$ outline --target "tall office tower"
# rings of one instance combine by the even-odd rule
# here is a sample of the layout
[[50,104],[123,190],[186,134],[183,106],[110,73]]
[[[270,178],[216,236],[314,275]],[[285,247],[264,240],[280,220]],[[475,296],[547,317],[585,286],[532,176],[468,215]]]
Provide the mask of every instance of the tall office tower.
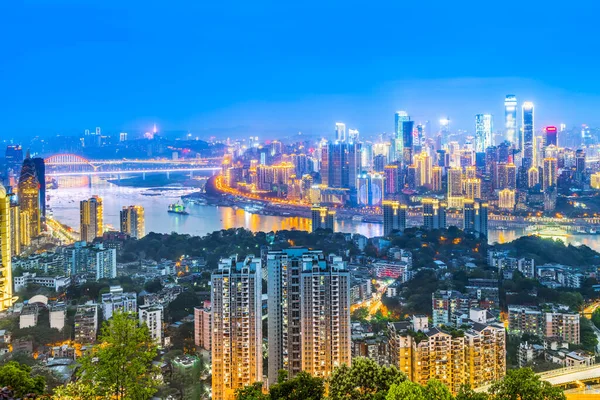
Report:
[[362,168],[369,170],[372,169],[373,165],[373,156],[374,158],[373,143],[368,141],[362,143],[361,156],[361,160]]
[[450,165],[449,159],[449,155],[446,150],[442,149],[443,150],[437,150],[436,153],[436,160],[435,164],[438,166],[443,167],[449,167]]
[[352,143],[357,142],[359,138],[359,131],[356,129],[349,129],[348,132],[348,141]]
[[405,170],[406,175],[405,180],[405,186],[409,188],[410,189],[415,190],[419,187],[418,186],[417,167],[414,165],[409,165]]
[[575,159],[575,165],[576,173],[578,176],[584,174],[586,169],[586,155],[585,150],[581,149],[576,150]]
[[474,200],[467,199],[464,201],[463,212],[463,230],[473,232],[480,237],[487,237],[488,231],[488,203],[478,199]]
[[477,178],[477,170],[475,166],[469,166],[464,168],[464,174],[463,179],[473,179]]
[[557,183],[557,172],[558,174],[557,159],[555,158],[545,158],[543,161],[543,172],[542,189],[546,190],[552,187],[555,187]]
[[357,199],[357,205],[370,205],[371,199],[371,178],[370,174],[364,173],[359,175],[357,179],[357,195],[356,193]]
[[440,122],[440,129],[438,134],[436,138],[436,150],[441,150],[448,141],[450,133],[450,119],[448,117],[440,119],[439,124]]
[[42,220],[45,220],[46,212],[46,190],[45,167],[45,163],[43,158],[37,157],[32,159],[36,170],[36,174],[40,185],[39,190],[39,202],[40,216]]
[[527,170],[532,166],[535,158],[534,149],[534,105],[530,102],[525,102],[522,107],[522,138],[521,147],[523,167]]
[[343,186],[342,187],[346,188],[355,189],[358,175],[362,170],[362,143],[356,142],[347,144],[347,162],[348,166],[347,171],[347,177],[345,176],[342,177]]
[[512,189],[516,189],[516,166],[513,164],[500,163],[497,165],[497,169],[496,178],[497,176],[496,188],[501,190],[507,188]]
[[21,253],[21,231],[20,226],[21,214],[19,206],[11,203],[10,208],[10,222],[11,232],[10,236],[11,240],[11,250],[12,256],[19,256]]
[[473,200],[481,197],[481,179],[477,178],[469,178],[464,180],[464,187],[465,199]]
[[91,199],[80,201],[80,226],[81,240],[89,243],[93,242],[95,238],[103,236],[103,210],[102,199],[98,196],[93,196]]
[[13,302],[12,256],[11,243],[11,213],[10,196],[8,196],[5,188],[0,184],[0,273],[2,278],[0,281],[0,311],[4,311],[11,307]]
[[414,144],[413,139],[414,121],[409,120],[402,122],[402,161],[405,166],[412,165],[413,161],[414,147],[413,149]]
[[432,181],[432,160],[430,156],[425,152],[421,152],[414,157],[414,164],[416,168],[416,186],[430,186]]
[[493,118],[491,114],[477,114],[475,118],[475,140],[476,142],[475,151],[481,153],[485,152],[485,149],[491,146],[492,144],[493,122]]
[[462,203],[464,198],[463,195],[462,172],[462,168],[450,168],[447,173],[447,192],[448,208],[461,208],[463,203]]
[[507,188],[499,191],[498,194],[498,206],[500,209],[509,211],[513,210],[516,203],[516,191]]
[[441,229],[446,229],[446,215],[445,204],[441,203],[437,199],[425,198],[422,200],[423,210],[423,225],[426,230]]
[[[405,146],[404,141],[404,122],[410,121],[410,117],[408,115],[405,111],[399,111],[395,113],[395,126],[393,142],[394,144],[393,154],[394,158],[389,160],[391,162],[396,161],[403,162],[404,158],[404,150]],[[411,146],[412,144],[412,137],[411,139]]]
[[[23,161],[23,153],[21,145],[8,145],[6,149],[5,155],[5,159],[7,178],[10,171],[18,179]],[[7,183],[13,184],[11,181]]]
[[416,141],[413,146],[414,148],[414,152],[418,154],[419,153],[424,150],[424,149],[426,134],[425,129],[426,131],[426,125],[424,124],[418,124],[416,127]]
[[138,205],[133,205],[128,207],[124,206],[120,213],[120,222],[121,232],[129,234],[133,238],[140,239],[145,236],[145,211],[143,207]]
[[435,165],[432,169],[431,187],[432,191],[437,192],[442,191],[442,182],[443,172],[442,167],[436,166]]
[[513,160],[511,160],[511,152],[510,143],[507,142],[503,142],[497,146],[497,162],[501,162],[508,163],[513,162]]
[[534,167],[532,167],[528,170],[527,174],[527,178],[528,188],[532,188],[533,187],[539,183],[539,172],[538,168]]
[[346,125],[343,123],[336,123],[336,130],[335,128],[336,134],[336,141],[341,142],[345,142],[346,140]]
[[507,95],[505,99],[505,126],[506,140],[512,144],[513,146],[517,146],[517,100],[516,96],[512,95]]
[[498,148],[495,146],[491,146],[486,149],[485,156],[485,172],[493,179],[495,179],[495,175],[494,177],[497,161],[498,163]]
[[385,185],[385,197],[388,198],[399,193],[401,188],[400,181],[400,167],[396,164],[391,164],[384,167]]
[[321,173],[322,183],[330,187],[337,188],[355,188],[356,178],[361,168],[361,143],[355,143],[351,144],[349,143],[341,142],[339,143],[333,143],[323,147],[322,156]]
[[326,207],[317,206],[313,206],[311,210],[312,220],[312,233],[320,229],[328,229],[332,231],[334,230],[335,211],[331,210],[331,211]]
[[152,338],[153,342],[162,347],[163,329],[162,325],[163,319],[163,306],[156,304],[146,304],[139,306],[138,310],[138,314],[140,323],[146,324],[148,326],[151,338]]
[[350,304],[350,275],[341,257],[329,255],[327,262],[324,258],[303,263],[300,279],[301,305],[302,370],[316,377],[329,377],[332,371],[343,364],[350,365],[351,361]]
[[406,228],[406,218],[407,206],[397,201],[385,200],[382,205],[383,211],[384,234],[385,236],[389,235],[392,231],[396,231],[403,232]]
[[558,146],[557,137],[557,128],[554,126],[546,126],[548,127],[544,127],[544,147],[550,146],[551,145]]
[[377,172],[384,172],[384,169],[387,163],[387,158],[385,155],[379,154],[373,157],[373,170]]
[[34,162],[31,158],[28,151],[22,166],[18,186],[18,195],[21,212],[27,213],[28,217],[28,237],[33,238],[39,236],[41,229],[41,217],[39,195],[40,197],[40,183],[38,180],[36,169]]
[[233,400],[237,389],[262,381],[262,350],[261,259],[249,255],[244,261],[238,261],[236,257],[220,259],[218,270],[211,275],[211,302],[213,323],[211,356],[212,368],[212,397],[216,400]]

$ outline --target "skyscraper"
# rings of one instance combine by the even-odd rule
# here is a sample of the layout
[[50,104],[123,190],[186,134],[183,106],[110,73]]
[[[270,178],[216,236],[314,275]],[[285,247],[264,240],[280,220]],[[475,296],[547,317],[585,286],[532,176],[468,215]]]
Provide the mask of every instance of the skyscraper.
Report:
[[136,206],[133,205],[128,207],[124,206],[120,213],[120,220],[121,232],[129,234],[133,238],[140,239],[145,236],[145,212],[143,207],[138,205]]
[[236,257],[220,259],[218,270],[211,275],[211,302],[213,322],[211,357],[212,367],[212,398],[216,400],[233,400],[237,389],[262,381],[262,351],[261,262],[260,258],[250,256],[239,262]]
[[407,206],[399,203],[401,202],[395,201],[385,200],[382,205],[383,211],[384,235],[389,235],[392,231],[396,231],[403,232],[406,227],[406,216]]
[[314,376],[321,377],[329,377],[333,369],[344,364],[351,365],[350,307],[350,278],[349,273],[341,257],[330,255],[327,261],[323,257],[303,263],[300,279],[301,307],[302,370]]
[[346,125],[343,123],[336,123],[336,141],[341,142],[345,142],[346,140]]
[[505,99],[505,126],[506,140],[516,146],[517,142],[517,99],[515,95],[507,95]]
[[81,240],[89,243],[93,242],[95,238],[102,237],[104,229],[103,228],[103,210],[102,199],[98,196],[93,196],[91,199],[80,201],[80,228]]
[[4,311],[13,305],[13,290],[12,267],[11,258],[12,260],[11,241],[11,212],[10,197],[8,196],[4,187],[0,184],[0,273],[2,278],[0,281],[0,311]]
[[542,189],[545,190],[556,186],[557,182],[558,164],[556,158],[544,158],[543,163],[543,172]]
[[486,149],[492,145],[493,119],[491,114],[477,114],[475,120],[475,133],[476,153],[484,153]]
[[41,221],[40,202],[39,198],[40,194],[40,183],[38,179],[35,164],[28,151],[27,155],[23,163],[18,185],[18,193],[19,205],[22,213],[26,213],[28,221],[28,232],[30,239],[39,236],[41,229]]
[[[5,162],[7,170],[6,173],[12,172],[17,179],[18,179],[23,161],[23,153],[21,145],[8,145],[6,149],[5,156]],[[7,183],[12,184],[11,181]]]
[[551,145],[558,146],[557,141],[557,128],[554,126],[546,126],[548,127],[544,127],[544,147],[550,146]]
[[522,135],[521,146],[523,167],[527,170],[533,165],[534,159],[534,105],[530,102],[524,102],[522,108]]
[[32,159],[36,170],[36,173],[39,184],[39,204],[40,216],[42,220],[45,220],[46,212],[46,190],[45,167],[45,163],[43,158],[37,157]]
[[462,169],[460,168],[452,168],[448,170],[447,177],[447,192],[448,206],[451,208],[461,208],[463,199]]
[[333,231],[334,227],[335,211],[331,210],[331,211],[326,207],[317,206],[313,206],[311,210],[312,222],[312,233],[320,229],[328,229]]
[[488,231],[488,203],[478,199],[474,200],[467,199],[464,201],[463,212],[463,229],[474,233],[480,237],[487,237]]
[[446,206],[444,203],[440,203],[438,199],[425,198],[422,200],[423,212],[423,225],[426,230],[441,229],[446,229]]
[[[397,161],[401,162],[404,160],[405,136],[405,129],[404,122],[410,121],[410,117],[408,115],[405,111],[399,111],[395,113],[395,126],[393,142],[394,144],[394,151],[392,152],[394,157],[390,162]],[[412,135],[411,137],[411,147],[412,145]]]

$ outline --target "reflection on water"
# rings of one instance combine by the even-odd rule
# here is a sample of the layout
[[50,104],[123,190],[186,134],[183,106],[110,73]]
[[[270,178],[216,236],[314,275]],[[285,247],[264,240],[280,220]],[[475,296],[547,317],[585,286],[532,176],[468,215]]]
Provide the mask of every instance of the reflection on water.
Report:
[[[196,205],[188,205],[188,215],[167,214],[168,205],[177,201],[182,195],[191,192],[186,189],[176,189],[160,192],[139,188],[121,187],[104,183],[93,187],[63,188],[49,191],[50,199],[49,203],[56,219],[78,230],[79,226],[79,202],[96,194],[103,198],[105,223],[118,229],[119,225],[119,213],[123,206],[134,205],[142,205],[145,209],[146,232],[170,233],[174,232],[195,235],[203,235],[217,230],[241,227],[254,231],[301,230],[310,230],[310,222],[309,218],[268,216],[248,213],[242,209]],[[382,224],[365,223],[348,220],[336,222],[336,230],[349,233],[359,233],[368,237],[381,236],[383,232]],[[489,243],[508,243],[526,234],[525,229],[496,230],[490,229],[489,234]],[[600,252],[600,235],[571,235],[563,239],[575,245],[584,244]],[[159,193],[159,196],[148,196],[143,194]]]

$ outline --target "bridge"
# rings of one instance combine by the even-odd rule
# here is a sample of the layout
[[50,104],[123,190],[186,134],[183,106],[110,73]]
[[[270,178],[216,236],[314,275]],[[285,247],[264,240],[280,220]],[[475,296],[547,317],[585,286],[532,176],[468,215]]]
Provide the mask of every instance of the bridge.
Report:
[[78,176],[108,175],[131,174],[162,173],[182,172],[190,174],[197,171],[209,171],[214,172],[220,170],[221,158],[185,159],[178,160],[164,159],[148,159],[90,160],[74,154],[58,154],[45,158],[46,176],[51,177]]

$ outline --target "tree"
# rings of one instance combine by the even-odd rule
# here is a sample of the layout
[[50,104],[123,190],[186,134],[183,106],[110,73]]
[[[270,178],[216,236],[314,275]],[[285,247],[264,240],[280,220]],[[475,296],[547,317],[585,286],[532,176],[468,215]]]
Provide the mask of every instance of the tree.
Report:
[[132,314],[114,313],[112,319],[104,324],[98,345],[94,346],[92,350],[79,359],[81,366],[77,373],[82,386],[101,398],[111,396],[115,399],[122,399],[145,400],[151,398],[156,391],[158,383],[155,377],[158,371],[154,367],[152,363],[153,359],[157,354],[157,348],[151,337],[147,325],[139,323]]
[[433,379],[428,381],[425,387],[407,380],[399,384],[395,384],[391,386],[385,398],[387,400],[454,400],[453,396],[447,387],[442,383],[435,379]]
[[235,400],[269,400],[269,395],[263,393],[262,388],[262,382],[257,382],[253,384],[237,390],[236,389]]
[[459,391],[456,396],[456,400],[488,400],[489,398],[488,394],[486,393],[482,393],[476,392],[468,385],[464,385],[460,387]]
[[390,387],[394,384],[399,384],[407,380],[406,376],[395,367],[384,367],[380,366],[373,360],[359,357],[353,360],[352,367],[345,365],[336,368],[332,373],[329,384],[329,400],[372,400],[385,399],[387,393]]
[[560,388],[552,387],[550,383],[543,381],[529,368],[520,368],[522,369],[510,370],[503,379],[492,384],[490,391],[493,400],[515,400],[519,399],[544,400],[565,400],[566,398],[564,394]]
[[353,311],[351,317],[353,321],[365,321],[369,315],[369,311],[367,307],[359,307]]
[[311,376],[311,375],[305,372],[301,372],[291,380],[286,380],[284,376],[281,376],[282,380],[270,388],[270,400],[294,400],[298,399],[307,400],[320,400],[324,398],[325,388],[323,379]]
[[40,395],[44,393],[45,387],[45,379],[41,376],[32,377],[31,373],[31,369],[29,366],[13,361],[11,361],[0,368],[0,387],[10,387],[14,392],[15,396],[20,398],[30,394],[35,394]]

